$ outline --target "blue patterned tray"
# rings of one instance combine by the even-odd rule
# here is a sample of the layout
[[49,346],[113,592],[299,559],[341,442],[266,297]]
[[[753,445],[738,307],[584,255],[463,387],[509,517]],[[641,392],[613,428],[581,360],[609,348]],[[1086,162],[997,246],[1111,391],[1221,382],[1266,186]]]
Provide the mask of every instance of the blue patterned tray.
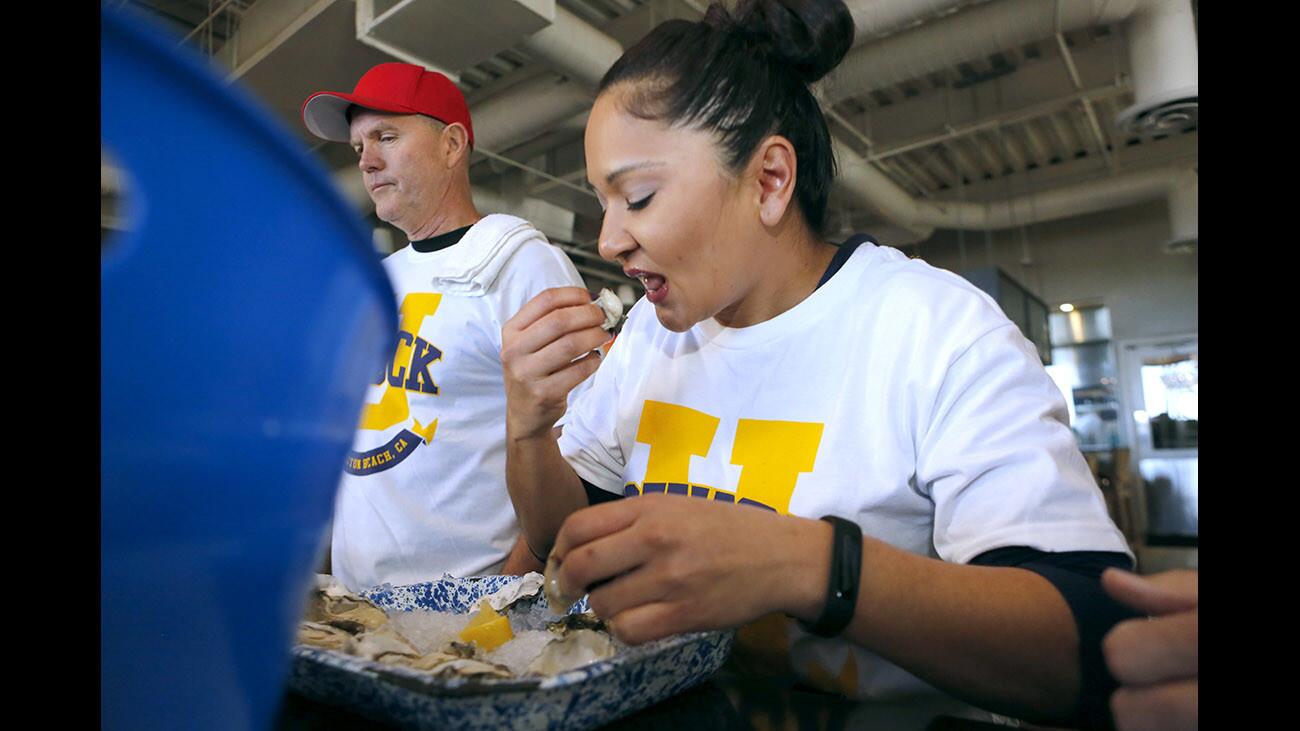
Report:
[[[320,703],[342,706],[373,719],[415,729],[589,729],[634,712],[683,691],[707,679],[722,665],[731,649],[734,632],[709,632],[678,635],[622,650],[609,659],[554,676],[510,679],[437,678],[406,667],[385,665],[349,655],[301,645],[295,646],[289,688]],[[465,613],[480,599],[519,579],[506,575],[443,580],[398,587],[385,586],[361,593],[389,613],[417,608]],[[523,601],[506,612],[512,615],[519,606],[548,609],[544,595]],[[569,611],[586,611],[586,598]]]

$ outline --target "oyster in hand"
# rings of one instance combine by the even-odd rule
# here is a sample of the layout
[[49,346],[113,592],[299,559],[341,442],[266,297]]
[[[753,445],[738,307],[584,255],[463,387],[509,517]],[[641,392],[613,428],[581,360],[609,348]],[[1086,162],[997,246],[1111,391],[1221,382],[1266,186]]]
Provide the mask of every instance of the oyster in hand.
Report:
[[593,302],[604,314],[605,319],[601,326],[604,330],[611,331],[619,324],[624,312],[624,305],[617,295],[607,288],[603,288]]
[[544,592],[551,609],[554,613],[563,613],[581,599],[581,595],[573,596],[564,593],[560,586],[558,575],[560,563],[552,553],[548,558],[545,568],[544,581]]

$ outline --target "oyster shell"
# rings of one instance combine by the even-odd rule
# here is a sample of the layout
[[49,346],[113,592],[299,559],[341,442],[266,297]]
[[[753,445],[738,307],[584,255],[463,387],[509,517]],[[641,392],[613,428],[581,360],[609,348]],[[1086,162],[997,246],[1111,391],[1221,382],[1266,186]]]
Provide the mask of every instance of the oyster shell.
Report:
[[562,591],[558,579],[558,570],[561,564],[552,553],[548,558],[545,568],[544,583],[545,594],[552,611],[559,613],[563,613],[574,604],[581,599],[581,595],[575,597],[566,594]]
[[538,657],[529,665],[528,672],[546,675],[551,675],[565,672],[614,655],[617,651],[610,636],[606,633],[588,629],[577,629],[548,643]]
[[378,655],[375,660],[383,664],[403,666],[418,670],[428,671],[451,660],[460,659],[455,656],[435,651],[422,655],[412,655],[396,652],[388,652]]
[[543,575],[536,572],[528,572],[518,580],[505,586],[485,599],[492,608],[499,613],[521,599],[536,596],[541,589],[545,580]]
[[564,615],[560,620],[547,623],[547,629],[562,636],[581,629],[590,630],[608,633],[608,627],[605,621],[597,617],[594,613],[589,610],[584,612]]
[[506,667],[502,665],[472,659],[454,658],[427,668],[423,668],[437,677],[483,677],[512,678],[516,675]]
[[[379,608],[365,598],[350,592],[341,584],[331,576],[317,575],[316,579],[317,587],[310,593],[306,615],[307,621],[338,626],[339,622],[352,622],[368,630],[374,630],[388,623],[387,615]],[[350,635],[358,633],[349,631]]]
[[353,652],[355,644],[352,634],[331,625],[304,621],[299,624],[296,637],[298,643],[315,647],[347,653]]
[[472,643],[464,643],[456,641],[451,641],[442,652],[454,658],[473,659],[477,653],[477,647]]
[[385,625],[376,629],[363,633],[356,638],[356,644],[352,654],[371,660],[378,660],[383,656],[389,654],[403,655],[412,658],[418,658],[422,655],[409,641],[390,626]]
[[604,313],[605,319],[602,328],[608,331],[612,331],[622,318],[624,310],[623,304],[616,294],[607,288],[602,288],[593,303]]

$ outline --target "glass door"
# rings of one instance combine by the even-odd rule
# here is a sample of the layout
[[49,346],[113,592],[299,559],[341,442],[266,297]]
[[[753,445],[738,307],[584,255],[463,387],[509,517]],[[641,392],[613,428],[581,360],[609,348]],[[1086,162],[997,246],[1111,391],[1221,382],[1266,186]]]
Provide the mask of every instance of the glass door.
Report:
[[1152,546],[1196,546],[1198,538],[1198,433],[1199,419],[1198,338],[1191,336],[1122,343],[1119,349],[1128,416],[1126,420],[1141,486],[1142,529],[1146,544]]

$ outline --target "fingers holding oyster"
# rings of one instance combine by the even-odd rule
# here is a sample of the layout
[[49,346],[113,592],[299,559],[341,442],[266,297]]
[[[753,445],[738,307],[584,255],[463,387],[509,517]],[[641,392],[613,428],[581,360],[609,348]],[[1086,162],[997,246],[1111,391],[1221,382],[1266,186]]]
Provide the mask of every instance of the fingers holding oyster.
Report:
[[[545,590],[553,611],[561,612],[586,594],[592,612],[607,623],[615,637],[632,645],[680,633],[736,627],[782,607],[801,607],[799,597],[790,596],[795,582],[781,581],[800,547],[811,545],[820,551],[824,524],[780,515],[752,507],[706,502],[673,495],[646,495],[637,498],[604,503],[576,511],[563,522],[547,564]],[[713,539],[720,534],[735,538],[723,544]]]
[[503,326],[501,355],[505,377],[510,432],[518,437],[546,433],[563,413],[569,392],[594,372],[599,364],[601,347],[610,341],[610,332],[622,318],[622,302],[611,292],[604,290],[594,303],[586,290],[574,287],[546,289],[528,302]]

